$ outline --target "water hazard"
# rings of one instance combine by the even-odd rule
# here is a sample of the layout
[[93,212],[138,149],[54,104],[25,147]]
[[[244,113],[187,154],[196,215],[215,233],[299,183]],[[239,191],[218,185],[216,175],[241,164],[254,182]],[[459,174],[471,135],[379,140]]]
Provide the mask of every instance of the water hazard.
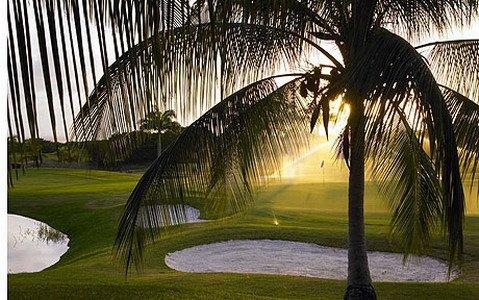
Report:
[[9,214],[8,217],[8,273],[38,272],[47,268],[53,265],[59,261],[61,256],[69,249],[68,245],[69,239],[65,234],[57,230],[42,222],[22,216]]

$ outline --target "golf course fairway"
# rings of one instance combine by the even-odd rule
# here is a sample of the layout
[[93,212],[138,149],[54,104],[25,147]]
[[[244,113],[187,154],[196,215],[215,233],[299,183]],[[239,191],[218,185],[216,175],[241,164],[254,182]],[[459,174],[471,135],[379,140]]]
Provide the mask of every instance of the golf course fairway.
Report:
[[[166,267],[165,254],[193,246],[235,239],[266,239],[296,241],[343,248],[347,247],[347,183],[325,179],[293,181],[287,178],[274,182],[257,192],[255,206],[244,213],[225,219],[179,225],[168,229],[159,241],[146,247],[145,262],[139,273],[133,270],[126,277],[121,265],[113,256],[113,243],[119,218],[128,195],[140,178],[139,174],[73,169],[29,169],[9,192],[7,212],[30,217],[46,223],[69,236],[69,249],[55,265],[39,273],[8,275],[8,291],[10,299],[67,298],[121,298],[236,299],[302,298],[319,299],[341,299],[345,288],[345,281],[292,276],[217,273],[199,274],[179,272]],[[447,283],[375,283],[379,299],[479,299],[479,217],[474,207],[465,219],[465,252],[461,275],[454,281]],[[374,184],[367,182],[365,207],[367,243],[368,250],[399,252],[389,235],[387,201],[376,194]],[[430,256],[441,259],[446,259],[445,246],[439,237],[433,241]]]

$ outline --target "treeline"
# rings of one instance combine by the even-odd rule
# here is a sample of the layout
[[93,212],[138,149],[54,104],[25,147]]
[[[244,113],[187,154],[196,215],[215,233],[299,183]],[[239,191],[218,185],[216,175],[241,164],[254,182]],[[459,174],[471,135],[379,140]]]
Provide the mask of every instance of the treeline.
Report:
[[[112,169],[121,164],[144,164],[152,161],[157,157],[158,151],[158,133],[141,131],[131,132],[132,133],[116,134],[107,140],[103,140],[82,142],[70,142],[66,143],[54,142],[38,138],[34,139],[28,139],[21,143],[16,136],[8,139],[8,157],[9,169],[20,169],[33,166],[39,167],[47,163],[57,162],[61,164],[87,164],[93,168],[106,169]],[[161,134],[161,138],[164,149],[176,139],[181,131],[168,131]]]

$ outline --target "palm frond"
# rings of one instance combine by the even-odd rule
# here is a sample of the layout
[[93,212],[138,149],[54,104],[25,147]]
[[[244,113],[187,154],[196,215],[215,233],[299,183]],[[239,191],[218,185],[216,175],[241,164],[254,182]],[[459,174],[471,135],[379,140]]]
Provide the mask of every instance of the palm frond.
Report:
[[[397,118],[389,139],[387,150],[375,157],[376,163],[372,165],[372,178],[379,183],[380,190],[389,201],[392,211],[391,228],[393,236],[403,248],[403,253],[407,254],[412,253],[425,254],[429,248],[431,236],[436,231],[442,217],[442,191],[439,179],[432,160],[424,151],[423,146],[417,138],[415,133],[408,124],[403,112],[399,112],[404,116]],[[373,138],[367,135],[366,139]]]
[[[20,0],[14,0],[11,8],[12,12],[8,9],[9,35],[9,39],[13,44],[14,39],[13,34],[14,27],[10,24],[15,22],[15,32],[17,36],[18,58],[18,64],[20,68],[18,72],[21,79],[26,110],[29,132],[31,137],[36,137],[38,132],[37,116],[36,111],[36,98],[34,86],[33,67],[30,41],[31,37],[29,32],[28,21],[26,13],[26,1],[23,1],[23,7]],[[15,56],[15,48],[12,48],[13,68],[16,68],[17,62],[14,58]]]
[[[272,75],[280,69],[282,64],[297,64],[300,51],[303,47],[303,39],[288,32],[260,25],[240,24],[220,24],[216,23],[175,29],[176,33],[169,35],[169,40],[161,33],[133,47],[108,68],[108,72],[100,80],[90,97],[90,105],[85,105],[74,122],[78,124],[85,123],[84,132],[80,127],[79,134],[83,140],[88,140],[107,137],[115,133],[112,129],[122,132],[131,131],[134,126],[129,116],[136,116],[136,120],[142,119],[153,107],[174,109],[183,121],[198,115],[217,102],[218,94],[215,87],[222,86],[222,94],[229,94],[237,87],[247,84],[264,76]],[[113,104],[114,110],[108,110],[109,100]],[[211,48],[211,39],[215,39],[216,47]],[[112,127],[112,122],[120,125]]]
[[[67,43],[66,41],[67,37],[64,24],[64,20],[62,18],[62,6],[60,1],[57,5],[57,14],[59,27],[61,47],[62,51],[62,56],[65,79],[61,78],[61,82],[65,81],[67,87],[67,91],[65,95],[69,99],[70,110],[72,117],[73,121],[75,117],[75,111],[73,101],[73,83],[71,79],[70,66],[68,59],[67,53],[68,53]],[[73,133],[76,138],[76,125],[74,124]],[[68,133],[66,133],[66,138],[68,142]],[[76,65],[74,70],[76,75]],[[78,85],[78,79],[77,82],[77,87]],[[71,34],[69,36],[71,39]],[[77,65],[75,61],[74,64]]]
[[365,127],[371,136],[366,141],[366,150],[369,156],[375,157],[388,146],[388,130],[391,126],[393,119],[390,114],[397,109],[408,110],[408,117],[412,130],[426,136],[430,147],[429,152],[435,166],[436,174],[440,174],[443,194],[442,201],[443,220],[449,241],[450,260],[451,264],[461,256],[463,241],[462,229],[464,214],[464,196],[461,180],[457,147],[452,120],[442,93],[431,71],[420,55],[408,42],[396,35],[385,30],[377,30],[350,71],[343,75],[343,80],[348,88],[357,90],[369,100],[369,106],[376,118],[370,118]]
[[19,89],[17,69],[15,64],[15,60],[10,53],[14,54],[14,51],[12,51],[14,47],[12,44],[8,43],[7,50],[7,65],[9,84],[10,100],[11,98],[15,126],[18,139],[22,142],[25,140],[25,129],[24,131],[22,112],[20,108],[21,106],[21,101],[19,93]]
[[471,188],[477,176],[479,180],[479,105],[475,102],[456,91],[447,87],[443,87],[444,98],[453,120],[455,136],[459,149],[459,157],[461,161],[461,168],[463,171],[463,178],[470,176],[472,181]]
[[382,20],[382,24],[387,28],[392,28],[398,32],[412,38],[417,37],[423,37],[430,34],[431,31],[443,32],[456,26],[463,26],[469,24],[479,16],[479,2],[475,0],[445,0],[441,1],[419,0],[412,1],[408,0],[390,0],[386,1],[379,1],[382,5],[382,11],[378,14],[383,15]]
[[[11,159],[10,155],[11,156],[15,157],[15,152],[10,149],[8,149],[7,160],[7,168],[8,180],[9,188],[13,186],[12,168]],[[13,136],[12,123],[10,113],[9,103],[7,100],[7,122],[9,138],[13,138],[14,134]],[[18,179],[18,172],[17,174],[17,181]]]
[[427,49],[430,48],[427,58],[431,66],[431,68],[437,79],[441,83],[456,90],[464,95],[473,99],[479,99],[479,69],[479,39],[471,40],[460,40],[436,42],[418,46],[417,49],[423,48]]
[[[73,22],[74,27],[76,36],[78,55],[78,61],[80,65],[80,72],[82,80],[83,91],[86,98],[89,92],[88,81],[88,76],[86,64],[86,58],[84,46],[83,30],[82,29],[83,27],[81,23],[81,15],[80,8],[78,0],[71,0],[71,6]],[[69,23],[68,22],[69,27],[72,27],[71,20],[70,21],[69,9],[67,14]],[[74,42],[70,46],[75,47]],[[77,91],[80,93],[80,90]]]
[[[80,50],[76,46],[74,40],[74,27],[70,13],[70,9],[66,9],[66,30],[68,38],[68,48],[66,48],[66,41],[62,40],[63,53],[70,52],[72,57],[72,67],[74,82],[70,80],[70,72],[65,72],[66,76],[67,76],[66,80],[71,83],[67,86],[69,90],[71,102],[70,103],[73,116],[73,121],[75,118],[72,95],[70,92],[70,90],[74,84],[77,96],[76,99],[80,108],[82,105],[82,91],[80,81],[80,74],[77,57],[79,61],[81,58],[77,54]],[[76,138],[78,141],[78,137],[76,129],[78,124],[73,123],[73,131],[74,135],[71,139]],[[61,32],[64,25],[65,20],[61,19],[60,26],[60,30]],[[64,65],[68,65],[70,63],[65,56],[64,59]],[[64,3],[65,7],[69,3]],[[67,66],[64,70],[68,70]],[[86,92],[84,89],[83,91],[85,94]],[[85,85],[81,85],[85,88]],[[80,125],[83,126],[83,124]]]
[[[182,204],[199,205],[208,216],[230,215],[249,207],[252,200],[251,193],[254,186],[265,180],[264,176],[270,174],[280,166],[282,155],[297,153],[307,142],[307,133],[306,118],[302,104],[302,98],[296,91],[299,85],[298,78],[277,89],[273,79],[264,79],[242,89],[221,101],[184,130],[177,140],[164,151],[149,168],[136,186],[127,203],[120,224],[116,241],[118,255],[124,258],[127,268],[133,263],[140,265],[143,246],[147,242],[157,239],[161,230],[159,224],[170,224],[175,223],[161,216],[172,214],[172,220],[181,218],[181,209],[177,207],[172,211],[165,212],[158,209],[166,205]],[[142,218],[143,229],[138,226],[139,218]],[[149,216],[144,218],[139,215]]]
[[325,29],[329,28],[326,21],[320,18],[316,11],[319,7],[319,3],[324,1],[298,0],[287,0],[283,1],[267,0],[248,1],[240,0],[214,0],[210,1],[196,1],[192,8],[193,10],[192,14],[193,22],[198,24],[214,22],[225,23],[244,23],[262,25],[290,31],[303,36],[306,36],[308,32],[319,27]]
[[37,32],[37,37],[39,42],[40,54],[42,62],[41,64],[43,72],[44,83],[47,96],[47,100],[54,141],[57,142],[56,123],[55,112],[53,100],[52,81],[48,59],[47,47],[46,38],[46,31],[44,22],[43,11],[40,7],[39,0],[33,0],[33,4],[35,15],[36,26]]
[[65,137],[68,143],[68,129],[66,121],[66,116],[65,109],[63,84],[59,51],[60,47],[57,38],[57,31],[55,21],[55,3],[51,0],[45,0],[46,6],[46,17],[49,31],[50,43],[52,52],[55,77],[59,100],[62,119],[62,123]]
[[106,10],[111,7],[108,14],[113,24],[124,29],[128,36],[130,43],[134,44],[136,39],[143,39],[160,31],[169,30],[175,27],[184,26],[189,20],[191,10],[190,5],[191,1],[185,0],[163,0],[159,1],[143,0],[136,0],[127,2],[119,0],[109,0],[106,4],[102,5],[102,1],[97,1],[102,15],[107,15]]

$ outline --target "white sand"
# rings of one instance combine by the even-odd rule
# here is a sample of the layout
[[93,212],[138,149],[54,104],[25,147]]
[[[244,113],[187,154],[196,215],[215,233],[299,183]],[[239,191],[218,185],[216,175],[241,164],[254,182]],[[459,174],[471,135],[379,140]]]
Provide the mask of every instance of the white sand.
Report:
[[[315,244],[277,240],[231,240],[229,241],[197,246],[167,254],[164,260],[167,266],[178,271],[203,273],[208,272],[253,273],[290,275],[337,279],[347,279],[347,250],[338,248],[320,246]],[[444,282],[454,279],[459,274],[455,273],[448,279],[447,272],[448,268],[446,263],[429,257],[411,256],[404,266],[402,254],[383,252],[368,252],[369,265],[373,281],[400,282],[410,281],[415,282]]]

